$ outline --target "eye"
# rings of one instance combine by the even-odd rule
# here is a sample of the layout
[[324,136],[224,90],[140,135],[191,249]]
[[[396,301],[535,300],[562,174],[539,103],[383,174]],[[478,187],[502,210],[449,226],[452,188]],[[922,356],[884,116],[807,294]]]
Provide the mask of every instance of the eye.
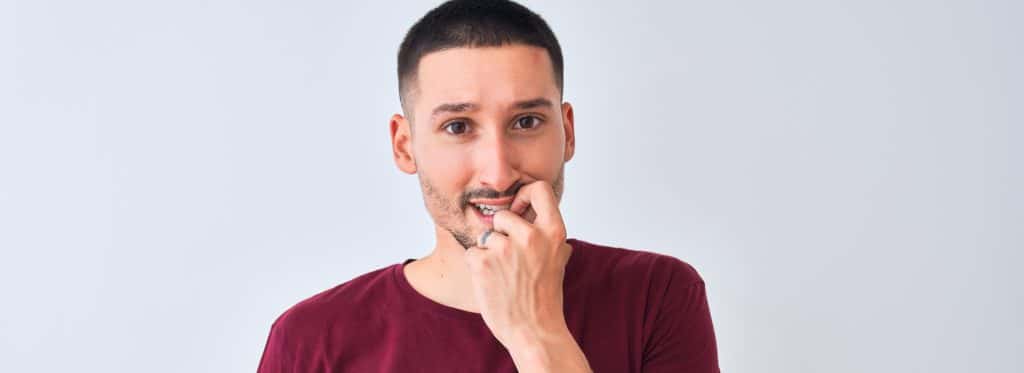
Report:
[[443,127],[448,133],[455,135],[461,135],[468,131],[468,126],[465,122],[461,121],[454,121],[447,124]]
[[538,116],[531,115],[521,117],[516,120],[515,124],[526,129],[531,129],[535,128],[540,125],[541,120]]

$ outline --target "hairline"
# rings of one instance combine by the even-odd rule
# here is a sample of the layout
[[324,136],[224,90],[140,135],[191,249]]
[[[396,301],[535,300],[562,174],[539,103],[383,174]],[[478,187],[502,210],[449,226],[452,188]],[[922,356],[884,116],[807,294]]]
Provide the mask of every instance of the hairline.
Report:
[[562,84],[560,84],[554,64],[554,59],[549,51],[546,47],[518,41],[510,42],[497,45],[483,45],[473,44],[453,45],[441,47],[422,54],[419,56],[414,65],[407,74],[405,78],[399,77],[399,94],[400,104],[404,114],[411,124],[414,120],[414,108],[407,105],[413,101],[412,96],[419,91],[419,84],[418,80],[421,61],[428,55],[448,50],[461,48],[472,49],[499,48],[517,46],[523,46],[541,49],[547,57],[550,67],[551,76],[559,93],[559,104],[563,101],[564,97]]

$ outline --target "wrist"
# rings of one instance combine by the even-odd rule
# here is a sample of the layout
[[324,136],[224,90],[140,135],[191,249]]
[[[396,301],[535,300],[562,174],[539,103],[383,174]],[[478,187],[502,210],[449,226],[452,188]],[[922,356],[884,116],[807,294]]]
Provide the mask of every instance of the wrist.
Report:
[[510,334],[506,346],[509,351],[523,351],[524,353],[531,352],[544,348],[560,341],[564,341],[568,336],[569,340],[573,338],[565,322],[561,322],[549,327],[526,327],[516,330]]
[[510,348],[509,352],[514,363],[520,372],[590,372],[589,365],[583,352],[567,327],[561,331],[557,331],[535,334],[528,338],[524,338]]
[[548,330],[544,331],[536,330],[520,332],[514,340],[508,345],[508,350],[513,359],[517,361],[521,360],[526,361],[542,362],[550,359],[557,348],[569,342],[575,344],[575,340],[566,326],[563,330]]

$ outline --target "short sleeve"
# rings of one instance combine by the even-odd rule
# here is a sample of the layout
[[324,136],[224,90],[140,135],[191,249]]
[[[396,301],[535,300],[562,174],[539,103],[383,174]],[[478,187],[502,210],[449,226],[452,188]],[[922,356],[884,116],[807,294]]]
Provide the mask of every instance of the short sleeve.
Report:
[[257,373],[278,373],[289,372],[292,366],[290,353],[287,349],[289,346],[285,339],[285,332],[281,324],[281,318],[278,318],[272,325],[258,366]]
[[687,263],[670,256],[664,256],[654,268],[649,306],[652,311],[649,319],[654,321],[645,326],[646,335],[642,373],[648,373],[719,373],[716,341],[705,289],[705,284],[695,269]]

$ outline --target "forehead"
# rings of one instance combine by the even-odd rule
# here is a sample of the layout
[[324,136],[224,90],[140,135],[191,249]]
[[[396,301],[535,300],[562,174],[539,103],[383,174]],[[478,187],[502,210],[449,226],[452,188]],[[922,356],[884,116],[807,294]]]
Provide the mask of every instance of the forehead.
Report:
[[462,47],[443,50],[427,54],[420,61],[417,73],[417,111],[445,102],[476,102],[483,106],[491,104],[505,104],[517,101],[539,97],[548,97],[554,102],[559,98],[551,61],[546,50],[538,47],[514,44],[505,46],[472,48]]

